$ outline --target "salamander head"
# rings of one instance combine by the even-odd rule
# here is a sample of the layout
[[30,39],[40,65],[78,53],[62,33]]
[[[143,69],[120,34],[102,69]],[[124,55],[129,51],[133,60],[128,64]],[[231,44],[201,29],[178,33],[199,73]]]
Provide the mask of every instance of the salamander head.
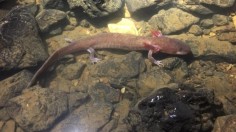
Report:
[[154,44],[158,45],[160,47],[160,51],[164,53],[178,55],[185,55],[191,53],[191,50],[189,46],[182,41],[177,39],[164,37],[159,37],[154,40]]

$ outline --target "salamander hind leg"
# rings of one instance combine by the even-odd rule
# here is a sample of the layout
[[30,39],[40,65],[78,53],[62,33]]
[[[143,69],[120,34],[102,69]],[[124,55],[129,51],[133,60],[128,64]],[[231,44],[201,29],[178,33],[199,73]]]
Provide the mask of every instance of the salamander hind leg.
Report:
[[88,48],[87,50],[90,54],[89,59],[90,57],[90,59],[93,64],[96,63],[102,59],[100,59],[95,57],[95,50],[92,48]]
[[148,55],[148,59],[153,63],[159,66],[160,67],[164,67],[164,64],[160,61],[154,59],[156,58],[153,58],[152,53],[153,55],[153,51],[151,50],[149,50]]

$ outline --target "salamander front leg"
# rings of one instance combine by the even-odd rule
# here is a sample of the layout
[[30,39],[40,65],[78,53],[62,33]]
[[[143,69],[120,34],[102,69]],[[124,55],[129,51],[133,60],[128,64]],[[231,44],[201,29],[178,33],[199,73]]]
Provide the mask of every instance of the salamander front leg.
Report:
[[152,55],[153,53],[153,51],[151,50],[149,50],[148,55],[148,59],[153,63],[161,67],[165,66],[164,65],[161,61],[155,60]]
[[95,57],[95,50],[93,48],[90,48],[86,50],[90,53],[89,59],[90,57],[90,59],[93,64],[96,63],[102,59],[100,59]]

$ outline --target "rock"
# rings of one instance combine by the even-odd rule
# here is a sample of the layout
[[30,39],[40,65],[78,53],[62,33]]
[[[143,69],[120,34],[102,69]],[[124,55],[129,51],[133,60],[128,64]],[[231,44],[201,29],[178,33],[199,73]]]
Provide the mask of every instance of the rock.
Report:
[[74,63],[76,64],[71,64],[64,67],[64,65],[61,69],[60,67],[61,71],[59,71],[62,77],[66,79],[71,80],[79,78],[83,71],[86,66],[84,63]]
[[214,14],[212,18],[214,25],[219,26],[225,25],[229,23],[229,19],[228,16],[217,14],[215,14],[215,16]]
[[[168,34],[172,33],[185,29],[191,25],[198,22],[199,20],[200,19],[192,15],[177,8],[173,8],[166,10],[162,10],[158,12],[159,13],[155,15],[149,20],[149,24],[153,27],[157,27],[161,30],[163,34]],[[187,20],[189,21],[186,21]]]
[[131,52],[126,55],[122,57],[116,57],[112,59],[106,60],[104,60],[99,63],[95,65],[91,71],[92,76],[100,77],[104,77],[122,79],[122,78],[124,79],[131,78],[136,76],[144,70],[146,66],[145,65],[144,58],[143,58],[141,53],[135,52]]
[[85,13],[89,15],[91,17],[98,17],[107,16],[111,14],[116,12],[122,8],[124,4],[124,0],[112,0],[106,1],[96,0],[98,1],[90,0],[85,0],[87,1],[81,0],[67,0],[67,1],[69,5],[70,9],[79,8],[77,7],[82,7]]
[[35,0],[16,0],[18,4],[22,5],[35,4],[36,4]]
[[16,96],[17,96],[25,89],[32,77],[33,76],[32,73],[28,72],[27,70],[24,70],[20,72],[2,81],[0,81],[0,107],[4,107],[8,100]]
[[3,131],[8,132],[15,132],[16,125],[14,121],[15,120],[10,120],[6,122],[1,130],[1,131],[5,132]]
[[216,62],[230,62],[234,63],[236,62],[236,58],[233,56],[236,56],[236,50],[233,45],[229,42],[225,41],[220,41],[216,39],[218,38],[208,38],[198,37],[191,35],[187,35],[181,34],[183,35],[173,35],[172,37],[182,40],[188,44],[190,46],[194,57],[200,58],[206,60],[210,60]]
[[235,121],[236,123],[236,115],[228,115],[226,116],[222,116],[217,118],[214,125],[214,130],[213,128],[212,132],[232,132],[236,130]]
[[77,92],[73,92],[68,95],[69,101],[69,110],[72,111],[74,110],[83,104],[87,102],[88,102],[88,101],[90,98],[88,94],[87,93]]
[[220,93],[222,94],[219,96],[218,95],[218,99],[222,102],[225,114],[227,115],[234,114],[236,113],[236,102],[235,98],[236,96],[235,92],[232,91],[234,90],[227,92]]
[[3,108],[0,108],[0,120],[3,121],[8,121],[10,118],[10,116],[9,116],[6,108],[5,107],[1,107]]
[[24,93],[10,100],[7,105],[7,110],[9,114],[22,129],[29,131],[42,131],[48,129],[61,117],[68,112],[68,103],[67,94],[58,91],[54,91],[51,89],[47,89],[39,87],[36,86],[31,89],[24,91]]
[[50,31],[50,27],[51,29],[53,25],[54,26],[58,24],[62,21],[66,19],[66,13],[62,11],[54,9],[45,9],[41,11],[36,17],[37,22],[41,31],[42,32],[46,32]]
[[209,28],[213,26],[214,24],[212,19],[203,19],[202,21],[201,19],[200,25],[204,28]]
[[[152,131],[157,129],[161,129],[163,131],[173,131],[177,132],[184,131],[209,131],[212,129],[214,120],[218,115],[222,114],[222,106],[215,103],[215,99],[214,95],[213,90],[203,89],[197,89],[195,90],[188,87],[178,87],[175,89],[164,87],[163,88],[154,90],[151,94],[144,98],[139,101],[136,105],[135,110],[130,112],[127,120],[134,130],[140,129],[140,126],[148,131]],[[136,114],[137,118],[141,118],[143,120],[136,120],[133,118],[129,118],[131,114]],[[138,121],[140,123],[132,123]]]
[[125,2],[128,9],[131,14],[136,13],[139,11],[145,10],[145,9],[154,7],[159,6],[163,6],[171,3],[173,1],[169,0],[164,0],[160,2],[159,1],[147,0],[126,0]]
[[69,131],[80,130],[84,131],[91,132],[99,131],[102,127],[108,123],[111,118],[112,112],[113,112],[113,108],[111,104],[105,103],[103,102],[91,101],[85,105],[80,106],[80,107],[75,110],[68,116],[62,121],[54,127],[51,131],[52,132],[65,132]]
[[139,89],[138,91],[141,96],[145,96],[155,89],[160,86],[165,85],[170,83],[172,79],[172,76],[164,71],[165,70],[162,70],[157,67],[153,67],[151,70],[144,73],[139,76],[138,85]]
[[234,4],[235,0],[223,0],[225,1],[217,0],[202,0],[198,1],[198,2],[206,4],[218,6],[224,8],[230,7]]
[[191,33],[195,35],[196,36],[202,35],[203,31],[202,31],[201,27],[200,27],[197,25],[192,25],[189,30],[189,33]]
[[182,3],[181,1],[177,1],[178,4],[176,4],[177,7],[181,9],[185,10],[189,12],[192,12],[203,15],[209,15],[214,13],[215,12],[211,9],[204,6],[200,4],[193,5],[195,4]]
[[236,30],[234,29],[228,29],[230,30],[226,30],[218,31],[217,36],[218,39],[222,41],[228,41],[234,43],[236,43],[236,37],[235,39],[236,34]]
[[0,22],[0,30],[1,28],[0,35],[0,69],[9,70],[15,68],[13,69],[24,68],[29,67],[37,65],[38,62],[41,62],[45,60],[48,56],[48,55],[45,50],[41,39],[38,33],[37,25],[33,15],[30,11],[30,7],[18,6],[11,10],[9,14],[4,17]]
[[65,1],[61,0],[41,0],[39,1],[41,5],[42,5],[44,9],[57,9],[62,10],[66,8],[67,8],[67,3]]

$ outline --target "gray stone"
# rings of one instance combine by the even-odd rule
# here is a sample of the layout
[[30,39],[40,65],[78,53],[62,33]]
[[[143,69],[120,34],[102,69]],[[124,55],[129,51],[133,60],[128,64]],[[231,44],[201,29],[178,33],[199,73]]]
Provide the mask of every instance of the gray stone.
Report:
[[58,68],[62,70],[61,71],[59,70],[60,73],[63,78],[64,76],[64,78],[69,80],[78,79],[82,73],[86,65],[83,63],[74,63],[76,64],[71,64],[64,67],[63,65],[61,68]]
[[212,5],[218,6],[224,8],[230,7],[234,4],[235,0],[199,0],[200,4],[201,3]]
[[236,115],[234,114],[232,115],[222,116],[217,118],[215,122],[214,127],[212,131],[213,132],[234,132],[236,129],[236,124],[235,126],[236,119]]
[[161,2],[152,0],[126,0],[125,2],[130,13],[135,13],[142,10],[146,10],[145,9],[159,6],[163,6],[171,3],[173,1],[169,0],[162,0]]
[[195,5],[191,5],[185,4],[181,2],[182,3],[179,2],[176,6],[181,9],[192,12],[197,13],[203,15],[207,15],[212,14],[215,12],[213,10],[208,8],[204,6],[199,4]]
[[161,30],[163,34],[168,34],[172,33],[185,29],[191,25],[198,22],[199,20],[200,19],[192,15],[177,8],[170,8],[172,9],[164,10],[159,11],[159,13],[153,16],[149,21],[149,22],[151,26],[156,28],[157,27]]
[[29,72],[26,70],[24,70],[20,72],[2,81],[0,81],[0,107],[4,107],[8,100],[20,94],[26,87],[28,83],[31,79],[33,75]]
[[25,130],[30,131],[41,131],[45,130],[49,128],[62,116],[68,112],[68,103],[67,94],[58,91],[54,91],[51,89],[47,89],[39,87],[34,87],[31,89],[27,89],[29,90],[24,91],[24,93],[10,100],[7,105],[7,110],[12,119],[14,119],[17,124],[22,128]]
[[124,4],[124,0],[103,0],[105,1],[97,0],[98,1],[90,0],[67,0],[67,1],[71,10],[72,9],[79,7],[82,7],[85,13],[86,13],[91,17],[100,17],[109,15],[115,12],[116,12],[121,9]]
[[191,33],[195,35],[196,36],[202,35],[203,31],[202,31],[201,27],[200,27],[197,25],[192,25],[189,30],[189,33]]
[[43,32],[48,32],[52,26],[54,26],[60,22],[66,19],[66,13],[62,11],[54,9],[44,9],[46,10],[42,10],[36,17],[37,22],[42,33]]
[[48,55],[45,50],[41,39],[38,33],[38,27],[35,20],[33,14],[29,11],[31,11],[31,8],[22,6],[17,6],[10,11],[9,14],[4,17],[0,22],[0,69],[6,69],[4,70],[15,68],[23,68],[37,65],[37,63],[45,60],[48,56]]
[[219,26],[225,25],[229,23],[229,19],[228,16],[218,14],[214,14],[216,15],[212,15],[214,16],[212,17],[214,25]]
[[212,19],[203,19],[200,23],[201,26],[205,28],[209,28],[213,26],[214,24]]

